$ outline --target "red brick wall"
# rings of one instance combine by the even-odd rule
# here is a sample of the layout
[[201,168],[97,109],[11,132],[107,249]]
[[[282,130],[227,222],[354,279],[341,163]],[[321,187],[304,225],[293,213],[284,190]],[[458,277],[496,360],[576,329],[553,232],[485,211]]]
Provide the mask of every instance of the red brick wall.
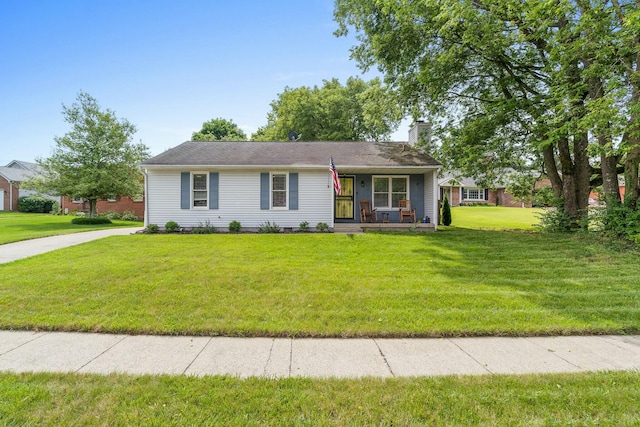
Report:
[[[514,197],[513,195],[505,192],[505,189],[489,190],[489,195],[488,200],[482,201],[468,201],[460,200],[461,194],[460,187],[454,186],[456,187],[452,187],[452,192],[450,202],[450,206],[460,206],[460,203],[480,204],[482,203],[492,205],[496,205],[496,201],[498,201],[498,205],[510,207],[522,207],[522,202]],[[444,193],[446,193],[449,197],[449,193],[447,189],[441,189],[441,200]],[[525,207],[531,207],[531,203],[525,203]]]
[[[9,183],[6,179],[0,177],[0,189],[4,189],[4,200],[3,207],[4,205],[4,210],[9,211],[9,210],[18,211],[19,187],[18,185]],[[10,199],[13,195],[12,200]],[[13,187],[13,189],[10,188]]]
[[[124,213],[125,212],[132,212],[141,219],[144,217],[144,198],[139,201],[135,201],[130,197],[118,197],[115,202],[104,200],[98,200],[96,206],[98,214],[110,212]],[[76,210],[79,211],[88,212],[89,208],[88,202],[80,203],[75,203],[66,196],[62,198],[61,206],[62,212],[66,209],[70,211]]]

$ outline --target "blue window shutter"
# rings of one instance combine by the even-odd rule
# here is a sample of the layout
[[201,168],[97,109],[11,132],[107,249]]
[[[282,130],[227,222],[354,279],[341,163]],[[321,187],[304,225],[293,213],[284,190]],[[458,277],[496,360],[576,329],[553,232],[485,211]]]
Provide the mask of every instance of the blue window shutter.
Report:
[[260,173],[260,210],[269,210],[269,204],[270,196],[269,198],[270,187],[269,178],[270,174],[268,173]]
[[298,210],[298,173],[289,173],[289,210]]
[[211,172],[209,175],[209,209],[219,209],[219,174],[216,172]]
[[190,209],[190,172],[181,172],[181,209]]

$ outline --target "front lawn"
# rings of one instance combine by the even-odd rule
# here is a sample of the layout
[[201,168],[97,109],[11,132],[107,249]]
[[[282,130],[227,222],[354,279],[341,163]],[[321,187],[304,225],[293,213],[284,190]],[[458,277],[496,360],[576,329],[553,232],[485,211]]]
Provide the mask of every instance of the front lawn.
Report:
[[87,231],[95,230],[114,227],[142,227],[143,223],[139,221],[130,221],[112,220],[113,224],[89,225],[76,225],[71,223],[73,216],[15,212],[5,211],[0,211],[0,244],[2,244],[43,237]]
[[380,337],[629,333],[640,332],[640,265],[637,252],[618,252],[577,236],[558,236],[521,232],[451,229],[435,233],[419,234],[367,234],[211,235],[141,235],[113,237],[0,266],[0,328],[204,335]]
[[227,377],[148,376],[53,374],[0,374],[0,425],[103,426],[135,425],[190,426],[195,425],[258,426],[425,426],[568,426],[572,425],[623,426],[640,425],[640,414],[637,409],[640,398],[640,374],[627,372],[563,375],[494,376],[380,379],[316,379],[294,378],[276,380],[260,378],[242,379]]
[[452,218],[452,222],[451,226],[462,228],[481,229],[533,230],[540,221],[539,217],[544,211],[543,209],[531,208],[521,208],[497,206],[463,206],[451,208]]

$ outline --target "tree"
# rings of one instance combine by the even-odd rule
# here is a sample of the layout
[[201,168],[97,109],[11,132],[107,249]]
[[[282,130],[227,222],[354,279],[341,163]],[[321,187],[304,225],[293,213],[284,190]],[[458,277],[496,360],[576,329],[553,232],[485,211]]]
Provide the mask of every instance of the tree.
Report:
[[343,141],[388,140],[399,124],[403,113],[379,79],[374,79],[368,82],[352,76],[343,87],[337,79],[324,80],[322,86],[291,88],[287,87],[271,104],[271,109],[267,117],[267,124],[251,136],[253,141],[282,141],[289,140],[289,134],[293,131],[304,141]]
[[445,194],[442,206],[442,224],[446,226],[449,226],[452,222],[451,208],[446,194]]
[[617,173],[623,165],[631,182],[632,198],[636,198],[640,155],[640,24],[640,3],[636,0],[579,0],[567,2],[541,2],[537,0],[427,0],[415,2],[336,0],[335,17],[340,26],[337,35],[344,35],[354,27],[359,44],[352,49],[352,55],[365,70],[375,66],[383,72],[387,84],[395,91],[405,110],[416,116],[432,116],[435,134],[440,136],[441,150],[456,168],[475,177],[497,170],[521,169],[525,166],[539,166],[549,177],[555,194],[562,199],[562,208],[570,217],[574,226],[586,215],[589,190],[600,183],[611,198],[618,198]]
[[245,141],[248,139],[246,134],[231,120],[227,120],[222,118],[215,118],[203,123],[201,130],[192,134],[192,141]]
[[89,202],[90,216],[95,217],[97,200],[118,196],[134,196],[142,193],[141,173],[138,164],[149,156],[146,145],[129,143],[137,128],[124,118],[118,119],[112,110],[101,110],[97,100],[86,93],[80,92],[77,97],[77,102],[68,107],[63,104],[63,114],[65,121],[72,125],[72,129],[62,137],[55,137],[56,146],[50,158],[36,160],[44,173],[32,185],[45,193],[65,195],[71,198],[82,198]]

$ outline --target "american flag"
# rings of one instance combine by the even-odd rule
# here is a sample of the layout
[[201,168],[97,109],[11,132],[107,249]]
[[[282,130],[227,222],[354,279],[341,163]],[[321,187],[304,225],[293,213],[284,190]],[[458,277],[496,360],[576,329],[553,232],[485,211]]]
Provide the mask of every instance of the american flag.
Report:
[[333,183],[335,192],[337,195],[341,195],[342,193],[340,182],[336,168],[332,157],[330,157],[330,171],[332,175]]

